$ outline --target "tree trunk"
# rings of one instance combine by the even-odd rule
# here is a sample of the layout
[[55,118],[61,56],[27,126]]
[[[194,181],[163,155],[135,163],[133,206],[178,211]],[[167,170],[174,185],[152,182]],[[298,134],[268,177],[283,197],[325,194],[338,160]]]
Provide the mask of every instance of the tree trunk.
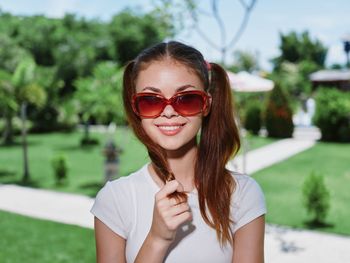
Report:
[[28,184],[30,180],[29,167],[28,159],[27,144],[27,138],[26,119],[27,118],[26,113],[27,103],[25,102],[24,101],[21,105],[21,111],[22,131],[22,138],[23,158],[23,169],[24,171],[22,181],[24,184]]
[[89,126],[90,122],[88,119],[84,124],[84,137],[88,142],[90,135],[90,129],[89,131],[90,126],[90,124]]
[[2,141],[4,145],[9,145],[13,143],[13,135],[12,118],[12,114],[8,108],[4,110],[6,111],[5,112],[4,116],[5,120],[5,125],[4,130],[2,136]]

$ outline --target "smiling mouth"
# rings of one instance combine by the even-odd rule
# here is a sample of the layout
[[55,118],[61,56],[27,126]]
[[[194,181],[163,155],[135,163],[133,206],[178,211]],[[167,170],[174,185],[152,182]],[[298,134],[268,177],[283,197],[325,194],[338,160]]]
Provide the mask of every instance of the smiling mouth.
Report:
[[174,135],[180,132],[185,125],[186,124],[176,124],[172,125],[156,125],[163,134],[168,135]]

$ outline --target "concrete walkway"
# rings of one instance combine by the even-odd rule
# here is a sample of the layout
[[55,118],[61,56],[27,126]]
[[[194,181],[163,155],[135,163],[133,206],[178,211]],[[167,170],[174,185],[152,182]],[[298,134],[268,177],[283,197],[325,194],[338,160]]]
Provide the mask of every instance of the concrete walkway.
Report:
[[[316,141],[320,138],[320,132],[316,129],[311,127],[309,128],[302,128],[296,129],[293,135],[293,138],[280,140],[274,143],[268,145],[248,152],[249,153],[239,155],[227,164],[227,169],[233,170],[250,175],[262,169],[287,159],[292,156],[308,149],[315,145]],[[244,140],[243,143],[247,143]]]
[[[350,262],[350,238],[336,235],[304,230],[295,230],[284,227],[280,227],[267,225],[266,231],[265,250],[266,263],[289,263],[293,262],[304,263],[316,262],[321,263],[337,263]],[[13,185],[0,185],[0,210],[8,211],[37,218],[45,219],[89,228],[93,228],[93,217],[89,212],[94,200],[94,199],[85,196],[24,187]],[[314,129],[304,129],[302,130],[297,130],[293,139],[283,140],[248,153],[247,156],[247,172],[251,173],[268,166],[274,163],[285,159],[299,152],[312,147],[319,135]]]

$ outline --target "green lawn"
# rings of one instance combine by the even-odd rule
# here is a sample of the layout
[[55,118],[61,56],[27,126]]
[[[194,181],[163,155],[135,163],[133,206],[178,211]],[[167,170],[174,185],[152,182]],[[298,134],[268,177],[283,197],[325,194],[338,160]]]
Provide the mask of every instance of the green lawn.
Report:
[[43,220],[39,220],[6,212],[0,211],[0,258],[2,263],[57,263],[65,263],[69,262],[80,263],[84,263],[95,262],[95,246],[93,230]]
[[[104,158],[102,153],[104,144],[108,138],[108,135],[101,133],[94,133],[92,136],[99,139],[101,145],[88,147],[80,147],[79,143],[82,133],[78,132],[72,133],[58,133],[30,135],[28,139],[29,147],[30,172],[32,181],[31,186],[70,192],[85,194],[93,197],[102,186],[103,180],[103,172]],[[144,146],[138,141],[130,130],[126,128],[118,128],[115,137],[118,146],[123,149],[120,162],[120,175],[125,176],[138,169],[149,160],[147,152]],[[0,146],[0,183],[19,183],[22,176],[22,149],[20,143],[20,138],[16,138],[18,143],[14,146]],[[69,168],[69,181],[66,185],[56,186],[50,160],[58,153],[62,153],[66,156]],[[248,136],[249,148],[255,148],[260,147],[272,141],[271,139],[254,136]]]
[[305,179],[313,170],[324,175],[326,185],[330,192],[331,202],[331,206],[327,222],[329,226],[319,229],[324,231],[350,235],[350,203],[350,144],[323,143],[319,142],[316,146],[285,161],[260,171],[253,175],[263,188],[266,198],[268,208],[267,221],[271,223],[305,228],[305,224],[309,219],[302,204],[302,186]]
[[[100,133],[94,133],[92,136],[99,139],[101,145],[85,147],[80,147],[79,142],[82,134],[78,132],[72,133],[59,133],[30,135],[28,140],[29,142],[29,157],[32,186],[37,187],[86,194],[91,196],[95,195],[102,185],[103,179],[103,173],[104,157],[102,153],[104,144],[108,138],[108,135]],[[147,154],[145,149],[129,131],[121,128],[117,130],[115,137],[118,145],[124,149],[121,159],[120,175],[124,176],[135,170],[148,160]],[[20,144],[10,147],[0,146],[0,183],[18,183],[22,176],[22,150]],[[53,171],[51,165],[51,161],[52,157],[62,152],[66,157],[69,168],[69,181],[66,185],[56,186]]]

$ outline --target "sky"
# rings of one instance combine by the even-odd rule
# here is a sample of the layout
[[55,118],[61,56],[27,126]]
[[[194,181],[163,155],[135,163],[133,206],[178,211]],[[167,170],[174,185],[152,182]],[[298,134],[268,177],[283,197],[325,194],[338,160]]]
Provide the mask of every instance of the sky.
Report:
[[[239,50],[252,52],[258,54],[260,66],[266,70],[271,70],[270,59],[279,55],[279,34],[294,31],[299,33],[308,30],[312,39],[319,39],[328,49],[326,64],[330,65],[336,63],[344,65],[346,61],[342,39],[350,34],[350,0],[334,0],[330,1],[314,0],[258,0],[252,12],[246,29],[236,45],[228,51],[227,62],[233,62],[233,51]],[[62,17],[66,13],[74,13],[82,17],[98,19],[106,21],[119,12],[127,7],[131,7],[146,12],[152,9],[152,0],[43,0],[0,0],[0,6],[1,10],[17,15],[28,15],[41,14],[50,17]],[[218,0],[219,11],[223,18],[226,28],[227,40],[231,39],[238,28],[243,18],[243,9],[238,0]],[[208,61],[219,61],[221,57],[219,52],[214,49],[195,32],[186,30],[180,33],[176,39],[182,41],[199,49]],[[199,27],[206,32],[211,40],[219,45],[220,36],[218,27],[213,18],[204,18],[199,20]],[[210,0],[198,0],[199,6],[203,9],[209,11]]]

